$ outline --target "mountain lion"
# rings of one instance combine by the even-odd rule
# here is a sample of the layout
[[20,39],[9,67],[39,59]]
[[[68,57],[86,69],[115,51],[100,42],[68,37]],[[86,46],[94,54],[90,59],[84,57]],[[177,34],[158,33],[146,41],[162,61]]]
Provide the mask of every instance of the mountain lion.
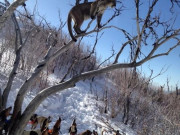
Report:
[[98,28],[100,28],[102,27],[100,23],[101,21],[102,16],[104,12],[108,7],[112,7],[116,6],[116,0],[97,0],[93,2],[91,2],[83,3],[75,6],[71,9],[68,15],[68,19],[67,24],[68,22],[68,29],[71,37],[76,43],[77,39],[74,36],[72,30],[71,22],[73,18],[74,24],[74,29],[77,34],[85,33],[85,31],[81,31],[81,26],[85,19],[86,20],[90,18],[93,19],[97,16],[97,22]]

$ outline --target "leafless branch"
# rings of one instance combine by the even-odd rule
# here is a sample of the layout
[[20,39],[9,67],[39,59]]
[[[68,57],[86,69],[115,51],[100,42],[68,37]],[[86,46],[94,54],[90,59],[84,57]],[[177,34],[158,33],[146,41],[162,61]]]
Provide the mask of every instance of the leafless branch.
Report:
[[178,0],[170,0],[171,4],[171,6],[170,10],[173,14],[173,10],[175,3],[179,8],[180,6],[180,1]]
[[0,31],[2,29],[5,23],[8,19],[9,17],[10,19],[10,17],[16,9],[17,7],[23,4],[26,0],[17,0],[13,2],[7,9],[1,17],[0,15]]
[[142,36],[145,31],[145,29],[146,29],[148,25],[146,24],[148,23],[152,12],[154,7],[156,4],[158,0],[153,0],[152,5],[150,6],[143,25],[141,32],[140,29],[140,25],[139,27],[140,22],[138,21],[140,21],[139,14],[139,0],[135,0],[136,6],[136,21],[138,36],[138,41],[136,49],[135,56],[133,61],[136,62],[137,59],[139,55],[141,46]]
[[132,39],[123,44],[120,50],[116,56],[115,60],[113,64],[116,64],[117,63],[120,56],[126,46],[132,42],[137,39],[137,36]]
[[[22,49],[25,45],[30,33],[33,31],[31,30],[27,33],[29,33],[25,39],[25,41],[23,42],[20,28],[18,22],[16,18],[16,16],[13,12],[12,17],[12,19],[14,23],[16,35],[15,46],[16,57],[14,63],[13,68],[9,76],[8,81],[2,95],[4,97],[3,99],[2,106],[3,104],[2,108],[5,108],[7,103],[8,96],[10,92],[12,85],[12,83],[16,75],[16,72],[19,65],[21,52]],[[19,44],[18,42],[19,40]]]
[[58,15],[60,24],[58,30],[58,31],[62,30],[62,29],[65,25],[67,23],[62,21],[60,12],[59,10]]
[[180,40],[177,44],[170,48],[169,49],[167,52],[158,54],[151,57],[151,59],[162,56],[169,55],[170,52],[179,46],[180,46]]
[[69,67],[66,74],[64,76],[59,83],[65,82],[64,81],[69,73],[70,73],[74,65],[76,64],[77,60],[75,58]]
[[112,52],[111,56],[110,56],[102,62],[97,66],[97,69],[101,67],[101,65],[102,65],[106,62],[110,60],[115,54],[115,52],[112,46]]
[[113,19],[120,15],[120,13],[122,10],[123,6],[122,5],[119,9],[115,8],[114,14],[111,16],[112,17],[108,19],[102,26],[103,27],[110,23]]
[[96,37],[94,45],[92,50],[89,54],[89,55],[81,59],[84,60],[90,58],[92,55],[93,54],[95,53],[95,49],[98,42],[99,37],[98,39],[99,32],[97,32],[96,35]]

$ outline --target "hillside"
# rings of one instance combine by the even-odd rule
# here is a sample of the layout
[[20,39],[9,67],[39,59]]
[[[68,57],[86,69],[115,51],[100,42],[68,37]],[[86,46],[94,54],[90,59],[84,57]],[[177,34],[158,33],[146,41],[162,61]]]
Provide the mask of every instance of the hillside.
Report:
[[[1,125],[7,125],[7,135],[21,135],[25,129],[29,130],[31,125],[28,122],[33,113],[40,115],[53,117],[49,128],[52,128],[59,115],[62,119],[61,130],[61,134],[68,135],[68,129],[74,119],[76,119],[78,131],[80,133],[87,129],[91,130],[95,130],[100,134],[105,130],[111,135],[118,129],[124,135],[180,135],[180,92],[178,84],[170,89],[170,85],[167,78],[167,84],[168,90],[166,91],[163,86],[154,86],[153,81],[156,77],[162,75],[163,68],[158,75],[156,68],[151,69],[151,66],[144,68],[143,66],[152,60],[161,56],[167,55],[178,47],[180,42],[179,36],[180,30],[176,25],[178,19],[174,15],[174,21],[167,16],[167,20],[160,17],[159,11],[153,10],[157,5],[158,0],[149,1],[149,4],[144,0],[142,6],[140,1],[133,2],[129,1],[135,7],[131,10],[134,16],[129,16],[129,11],[124,9],[124,1],[118,1],[116,10],[111,10],[111,15],[102,18],[106,19],[102,28],[95,27],[93,28],[89,27],[85,33],[77,34],[73,32],[78,40],[75,43],[66,32],[66,19],[61,18],[59,13],[58,25],[54,26],[36,11],[31,13],[27,10],[25,4],[22,10],[13,8],[14,13],[8,20],[6,24],[4,20],[1,25],[0,44],[0,112],[11,105],[13,108],[13,114],[8,118],[11,122],[3,121]],[[127,12],[127,16],[132,22],[125,27],[118,22],[124,12]],[[104,50],[107,46],[112,46],[107,55]],[[169,11],[173,9],[174,2],[171,0],[172,7],[167,4],[169,7]],[[7,5],[0,4],[7,12],[8,10]],[[99,57],[98,51],[106,55]],[[138,28],[132,31],[131,26]],[[150,12],[142,12],[144,9]],[[108,32],[114,31],[112,35]],[[87,26],[91,25],[92,20]],[[172,45],[167,46],[168,42]],[[117,43],[115,38],[117,37]]]
[[[58,118],[60,116],[63,120],[61,126],[61,133],[64,135],[68,135],[68,129],[72,122],[74,118],[76,118],[78,133],[80,133],[88,129],[91,130],[96,130],[100,134],[103,129],[107,129],[108,131],[108,127],[103,123],[101,119],[108,119],[109,124],[115,129],[125,133],[127,135],[136,135],[136,132],[129,128],[121,122],[115,119],[110,119],[110,116],[102,114],[101,114],[99,109],[104,107],[104,105],[101,101],[97,101],[95,96],[90,90],[90,83],[94,86],[98,87],[99,89],[98,94],[102,93],[103,83],[103,79],[99,80],[97,80],[93,82],[89,81],[85,81],[78,83],[76,87],[71,89],[66,90],[60,93],[56,93],[56,94],[51,96],[44,101],[39,107],[35,113],[39,115],[47,116],[51,116],[52,117],[52,121],[50,125],[50,128],[52,128],[55,122]],[[11,92],[9,98],[8,106],[13,106],[13,104],[14,98],[17,93],[16,89],[20,84],[21,83],[20,79],[15,78],[17,79],[13,87],[14,91]],[[29,103],[34,96],[36,94],[33,92],[29,92],[26,96],[23,106],[23,108]],[[0,79],[0,84],[3,84],[6,77],[1,74]],[[56,77],[53,75],[51,75],[50,79],[52,83],[56,81]],[[31,125],[32,124],[28,124],[26,129],[29,129]],[[109,134],[113,133],[109,129]]]

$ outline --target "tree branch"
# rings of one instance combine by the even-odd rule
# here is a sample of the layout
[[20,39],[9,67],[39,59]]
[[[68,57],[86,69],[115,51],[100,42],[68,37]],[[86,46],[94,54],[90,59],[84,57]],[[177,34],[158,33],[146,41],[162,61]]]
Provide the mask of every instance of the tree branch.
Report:
[[137,59],[139,55],[141,46],[142,36],[145,31],[145,29],[146,29],[148,25],[146,24],[151,20],[149,20],[154,7],[156,4],[158,0],[154,0],[152,3],[152,4],[149,9],[145,20],[141,31],[140,28],[139,23],[140,25],[139,19],[140,21],[139,14],[139,0],[136,0],[136,21],[138,36],[138,41],[135,53],[135,56],[133,61],[136,62]]
[[158,54],[151,57],[151,59],[153,59],[157,57],[168,55],[169,55],[169,53],[177,47],[180,46],[180,40],[177,44],[170,48],[169,49],[167,52]]
[[0,15],[0,31],[4,26],[4,25],[6,22],[10,17],[16,9],[17,7],[21,5],[26,1],[28,0],[17,0],[13,2],[7,9],[1,17]]

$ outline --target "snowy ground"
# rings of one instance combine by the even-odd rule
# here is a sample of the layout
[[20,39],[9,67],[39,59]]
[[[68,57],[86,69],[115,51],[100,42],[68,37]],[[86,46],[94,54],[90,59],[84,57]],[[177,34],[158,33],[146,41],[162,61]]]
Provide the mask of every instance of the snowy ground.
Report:
[[[35,113],[39,115],[48,116],[50,115],[52,117],[52,121],[50,125],[50,128],[52,128],[55,122],[58,119],[59,115],[63,120],[61,124],[61,134],[66,135],[68,135],[68,129],[72,123],[73,119],[76,118],[78,133],[80,133],[88,129],[90,130],[94,130],[98,131],[99,134],[101,134],[102,127],[106,126],[97,118],[103,117],[105,118],[106,117],[101,115],[97,106],[98,102],[95,98],[95,96],[91,94],[89,81],[85,81],[87,82],[81,82],[77,84],[75,88],[69,89],[66,90],[60,93],[57,93],[51,96],[44,101],[39,107]],[[120,122],[119,122],[114,119],[109,121],[115,130],[116,129],[122,131],[128,135],[136,135],[136,133],[132,130]],[[17,92],[19,85],[21,82],[20,80],[13,86],[14,91],[10,93],[10,96],[9,101],[12,102],[7,104],[12,105],[14,105],[12,103],[14,100],[14,95],[18,93]],[[29,92],[26,97],[23,105],[23,109],[27,105],[34,96],[34,92]],[[97,81],[99,82],[94,82],[96,86],[100,88],[103,83],[104,82]],[[27,127],[28,128],[32,125],[28,124]],[[0,81],[1,85],[2,83],[2,78]],[[108,133],[111,134],[113,133]]]

